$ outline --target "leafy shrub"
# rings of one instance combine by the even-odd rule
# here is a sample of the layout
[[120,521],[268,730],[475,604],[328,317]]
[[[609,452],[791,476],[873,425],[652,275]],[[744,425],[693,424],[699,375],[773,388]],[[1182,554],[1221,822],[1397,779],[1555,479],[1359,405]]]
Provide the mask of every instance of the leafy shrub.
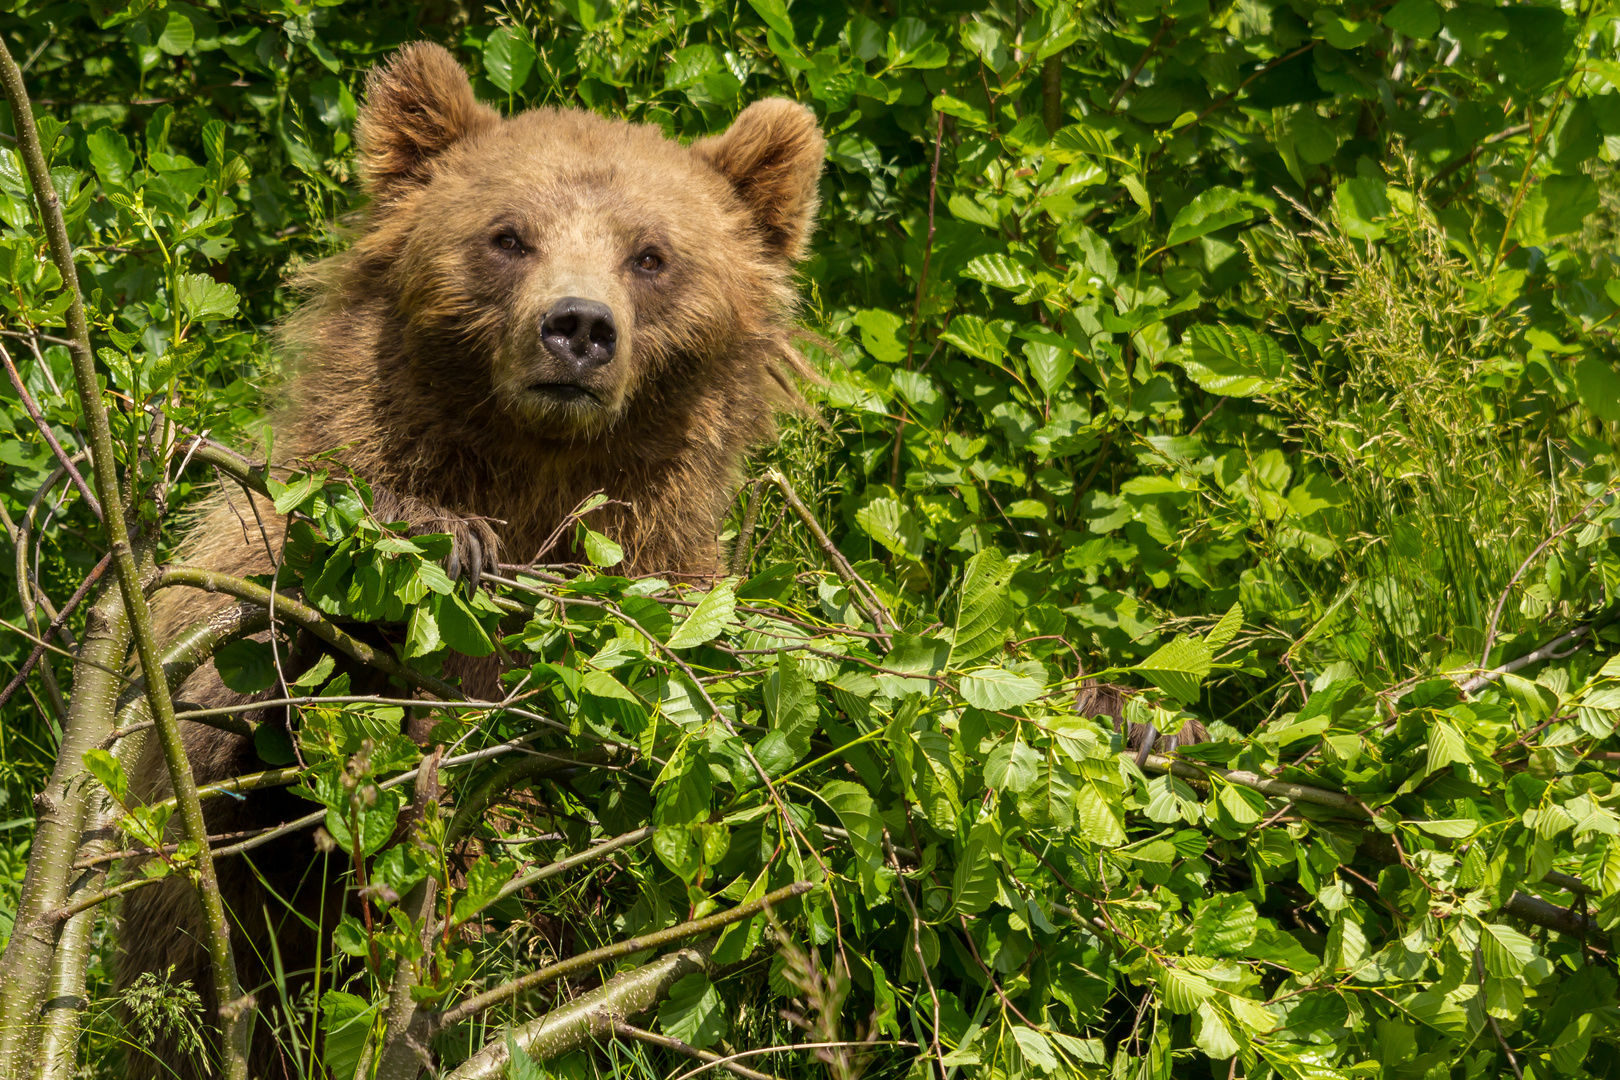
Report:
[[[397,735],[399,706],[349,701],[329,670],[301,673],[296,782],[317,801],[329,841],[361,858],[372,925],[346,921],[335,943],[367,971],[311,1003],[254,987],[293,1059],[353,1076],[405,970],[423,1010],[445,1008],[554,960],[742,906],[799,881],[818,887],[730,925],[649,1014],[664,1037],[723,1053],[805,1040],[861,1044],[743,1059],[780,1075],[1435,1076],[1614,1075],[1620,830],[1615,814],[1617,508],[1613,159],[1620,134],[1613,13],[1600,6],[1132,2],[851,7],[811,0],[398,8],[367,3],[195,6],[23,4],[0,16],[0,35],[26,68],[88,305],[127,496],[143,523],[175,518],[214,474],[188,461],[194,431],[269,457],[260,419],[278,374],[269,326],[289,309],[288,272],[338,246],[351,198],[352,127],[364,72],[394,45],[426,34],[455,47],[493,103],[583,105],[695,137],[721,129],[747,100],[782,93],[814,106],[830,138],[821,230],[805,276],[823,422],[795,426],[737,502],[735,577],[702,595],[614,576],[609,544],[595,567],[510,578],[471,600],[447,587],[432,539],[406,544],[366,522],[359,491],[334,471],[252,475],[301,520],[288,581],[324,616],[411,619],[404,662],[421,684],[448,651],[513,653],[512,701],[441,712],[447,800],[408,843],[386,847],[422,751]],[[12,386],[0,492],[11,549],[0,656],[19,668],[106,547],[87,499],[67,482]],[[87,444],[62,328],[67,299],[11,141],[0,147],[4,348],[67,455]],[[0,862],[23,914],[32,797],[44,790],[121,793],[118,757],[58,759],[83,669],[49,651],[0,721]],[[512,1075],[667,1072],[674,1049],[637,1027],[587,1053],[513,1057]],[[446,1067],[507,1046],[500,1029],[567,1006],[544,993],[514,996],[434,1036]],[[1212,740],[1138,762],[1109,721],[1087,715],[1097,680],[1122,684],[1127,716],[1169,733],[1196,718]],[[118,1074],[115,1037],[95,1012],[77,1050],[88,1072]],[[16,1060],[32,1022],[0,988],[0,1065]],[[93,910],[61,939],[95,943],[87,996],[108,997]],[[566,775],[511,756],[469,757],[514,741],[568,761]],[[166,810],[118,806],[125,837],[155,836]],[[267,670],[261,645],[221,654],[232,679]],[[676,960],[636,951],[591,969],[601,978]],[[365,572],[393,583],[376,603],[348,584]],[[448,930],[421,956],[420,923],[436,911]],[[423,880],[439,882],[437,909],[410,906]],[[59,642],[70,655],[87,634],[81,612]],[[600,862],[554,864],[617,837]],[[827,526],[840,555],[824,553],[807,517]],[[179,532],[150,533],[160,563]],[[351,569],[322,574],[342,546]]]

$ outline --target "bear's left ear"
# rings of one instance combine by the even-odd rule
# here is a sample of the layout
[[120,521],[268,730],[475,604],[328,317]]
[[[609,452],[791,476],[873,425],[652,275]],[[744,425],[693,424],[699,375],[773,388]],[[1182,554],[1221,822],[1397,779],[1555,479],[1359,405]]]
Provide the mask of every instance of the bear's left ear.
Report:
[[427,179],[431,160],[462,138],[498,124],[499,114],[476,100],[465,70],[446,49],[434,43],[420,42],[403,47],[387,65],[374,69],[367,80],[365,103],[359,114],[356,132],[362,170],[369,193],[379,203],[390,202]]
[[729,181],[755,220],[771,254],[793,263],[803,258],[818,206],[818,184],[825,152],[825,141],[812,111],[796,102],[781,98],[758,101],[744,110],[725,133],[696,142],[692,149]]

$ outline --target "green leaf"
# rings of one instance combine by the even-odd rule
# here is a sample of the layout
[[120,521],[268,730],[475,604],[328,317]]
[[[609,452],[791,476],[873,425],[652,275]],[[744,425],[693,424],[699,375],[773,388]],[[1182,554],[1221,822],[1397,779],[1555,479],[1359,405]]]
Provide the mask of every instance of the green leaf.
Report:
[[244,638],[228,644],[216,651],[214,658],[215,669],[227,688],[241,694],[253,694],[267,689],[274,684],[277,676],[271,644]]
[[1161,647],[1133,668],[1157,686],[1186,705],[1198,701],[1201,683],[1211,670],[1212,656],[1207,643],[1179,634],[1173,641]]
[[953,911],[963,915],[976,915],[988,908],[998,895],[998,874],[991,853],[999,849],[1001,839],[993,821],[986,821],[975,825],[970,833],[962,855],[954,869],[952,883]]
[[83,756],[84,766],[111,794],[116,802],[122,805],[126,802],[128,793],[128,781],[122,766],[108,751],[96,748],[85,752]]
[[819,701],[815,684],[808,676],[804,667],[791,650],[782,650],[778,652],[778,668],[774,686],[766,685],[766,702],[770,710],[773,730],[779,731],[794,749],[797,756],[802,756],[809,748],[811,737],[820,723]]
[[1175,1013],[1192,1013],[1200,1002],[1206,1001],[1214,995],[1214,988],[1207,979],[1197,973],[1176,967],[1165,967],[1159,971],[1159,984],[1165,1004]]
[[1579,231],[1600,206],[1600,192],[1594,179],[1582,173],[1573,175],[1557,175],[1548,177],[1535,186],[1524,199],[1514,223],[1514,235],[1524,246],[1544,246],[1552,239]]
[[466,877],[461,889],[455,895],[453,921],[458,924],[468,921],[493,902],[500,891],[514,876],[518,864],[512,860],[494,861],[486,856],[475,860],[466,872]]
[[614,567],[623,561],[624,553],[621,545],[604,535],[581,525],[583,533],[583,546],[587,557],[593,565],[603,568]]
[[1466,741],[1460,731],[1447,721],[1437,720],[1430,727],[1425,775],[1431,774],[1454,763],[1467,764],[1470,760]]
[[1214,956],[1238,956],[1254,942],[1258,927],[1258,916],[1251,902],[1241,894],[1219,894],[1206,900],[1194,918],[1192,928],[1192,949],[1199,954]]
[[1001,744],[991,751],[984,763],[984,783],[992,788],[1022,792],[1034,785],[1037,779],[1041,758],[1034,750],[1020,740],[1014,739]]
[[1044,680],[1022,673],[998,667],[992,668],[975,669],[960,679],[959,690],[965,700],[977,708],[993,711],[1010,709],[1030,702],[1041,696],[1045,689]]
[[101,128],[87,135],[86,142],[92,166],[103,184],[114,187],[128,187],[135,164],[135,156],[123,135],[110,128]]
[[1244,612],[1241,603],[1234,603],[1231,607],[1205,637],[1204,643],[1212,653],[1221,649],[1231,642],[1242,625]]
[[735,610],[734,579],[727,579],[714,585],[670,637],[668,645],[673,648],[688,648],[709,642],[721,634],[732,619]]
[[356,995],[342,991],[328,990],[321,997],[321,1028],[324,1040],[323,1066],[334,1080],[354,1080],[377,1013],[377,1006]]
[[195,32],[192,22],[180,11],[170,10],[161,33],[156,42],[159,49],[171,55],[179,56],[190,50],[195,40]]
[[1023,352],[1036,382],[1049,397],[1066,385],[1075,365],[1075,352],[1065,343],[1061,346],[1039,341],[1025,341]]
[[724,1037],[728,1029],[726,1011],[720,995],[706,974],[699,972],[685,975],[671,987],[667,998],[659,1005],[658,1016],[661,1030],[667,1035],[699,1049],[707,1048]]
[[940,335],[941,340],[953,345],[968,355],[997,365],[1001,364],[1006,355],[1011,333],[1010,324],[987,322],[976,315],[964,314],[952,319],[949,329]]
[[749,5],[767,26],[786,42],[793,42],[795,38],[794,29],[787,12],[785,0],[749,0]]
[[967,276],[1005,290],[1020,292],[1027,288],[1031,281],[1028,271],[1021,265],[1004,254],[994,253],[977,257],[969,262],[964,272]]
[[1521,976],[1526,966],[1535,956],[1535,944],[1522,933],[1506,925],[1482,922],[1479,926],[1479,941],[1484,965],[1488,974],[1498,978],[1517,978]]
[[1607,360],[1597,355],[1588,354],[1576,362],[1573,373],[1576,391],[1582,403],[1599,419],[1609,424],[1620,426],[1620,370]]
[[238,309],[238,294],[231,285],[216,281],[207,274],[188,274],[180,275],[179,288],[179,300],[188,318],[195,322],[209,321],[234,317]]
[[1181,362],[1190,379],[1206,391],[1227,397],[1252,397],[1278,390],[1288,368],[1288,357],[1270,336],[1243,326],[1197,325],[1188,332],[1187,339],[1191,346],[1190,356],[1184,355]]
[[1340,226],[1351,237],[1366,240],[1375,240],[1384,236],[1387,227],[1381,222],[1392,214],[1384,183],[1360,177],[1354,177],[1344,180],[1335,191],[1334,202]]
[[851,781],[832,781],[823,786],[820,795],[837,816],[844,829],[849,833],[851,849],[858,864],[863,894],[871,904],[887,893],[892,873],[886,866],[882,842],[883,824],[873,800],[864,787]]
[[484,46],[483,57],[486,75],[497,88],[508,94],[513,94],[523,87],[537,58],[532,43],[525,33],[513,27],[500,27],[491,33]]
[[1059,1067],[1059,1060],[1046,1036],[1033,1028],[1014,1023],[1011,1029],[1014,1039],[1025,1061],[1043,1070],[1056,1071]]
[[896,555],[915,561],[922,558],[925,543],[921,527],[910,507],[902,505],[898,500],[885,496],[873,500],[856,513],[856,522],[866,534]]
[[1383,15],[1383,22],[1391,29],[1414,39],[1428,39],[1434,37],[1441,28],[1441,10],[1433,0],[1401,0]]
[[1204,1001],[1198,1003],[1192,1018],[1191,1028],[1194,1044],[1209,1057],[1216,1060],[1234,1059],[1241,1049],[1223,1015],[1213,1002]]
[[1008,586],[1014,570],[1002,554],[994,548],[988,548],[971,557],[966,566],[952,639],[949,665],[959,667],[1001,649],[1012,618],[1012,607]]
[[1253,218],[1254,212],[1240,204],[1240,194],[1231,188],[1212,187],[1198,195],[1178,212],[1172,224],[1164,246],[1173,247],[1232,225],[1248,221]]

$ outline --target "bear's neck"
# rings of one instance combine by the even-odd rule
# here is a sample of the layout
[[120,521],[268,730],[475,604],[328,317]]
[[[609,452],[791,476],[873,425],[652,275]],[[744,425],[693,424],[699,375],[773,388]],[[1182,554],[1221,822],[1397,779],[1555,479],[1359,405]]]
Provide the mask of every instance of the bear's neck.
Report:
[[[278,446],[290,459],[330,452],[372,485],[461,516],[490,518],[502,542],[502,562],[573,560],[571,531],[548,553],[540,550],[584,499],[599,491],[615,502],[591,514],[590,526],[614,537],[626,550],[626,572],[705,576],[718,569],[717,534],[735,490],[745,452],[772,434],[767,388],[719,378],[682,383],[679,399],[653,388],[633,401],[622,420],[601,436],[577,442],[534,438],[499,410],[480,375],[487,368],[475,358],[467,359],[468,378],[458,378],[442,352],[431,360],[413,354],[402,340],[356,329],[378,321],[350,317],[346,333],[320,333],[292,389],[293,408],[284,420]],[[764,365],[749,364],[766,380]]]

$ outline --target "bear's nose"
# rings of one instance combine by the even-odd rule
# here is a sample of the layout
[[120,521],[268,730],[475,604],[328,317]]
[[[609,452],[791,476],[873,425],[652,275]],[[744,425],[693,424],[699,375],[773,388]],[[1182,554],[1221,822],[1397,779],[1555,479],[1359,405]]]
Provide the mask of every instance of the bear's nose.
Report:
[[614,355],[617,335],[611,308],[603,303],[577,297],[565,297],[553,305],[543,318],[541,329],[542,340],[547,350],[581,374],[610,362]]

